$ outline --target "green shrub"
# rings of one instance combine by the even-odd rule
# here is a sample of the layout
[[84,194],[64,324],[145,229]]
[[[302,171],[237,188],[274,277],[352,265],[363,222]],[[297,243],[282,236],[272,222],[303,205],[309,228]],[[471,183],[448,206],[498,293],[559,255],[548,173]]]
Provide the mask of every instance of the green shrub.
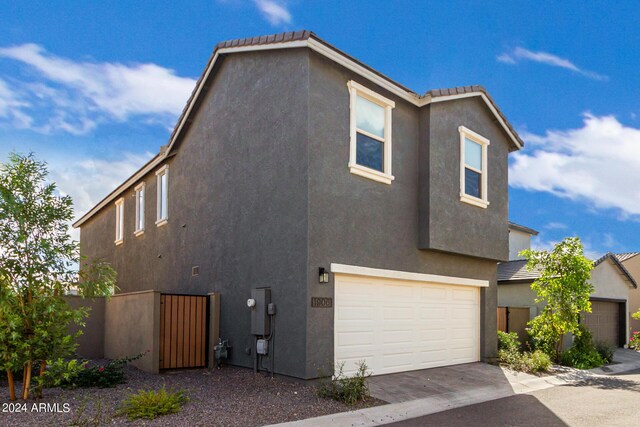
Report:
[[167,391],[164,387],[157,391],[151,390],[139,390],[137,393],[129,395],[122,403],[118,411],[118,415],[126,415],[129,420],[142,419],[154,419],[160,416],[179,412],[188,399],[182,390],[176,391],[171,390]]
[[551,365],[551,360],[548,354],[540,350],[535,350],[533,353],[527,352],[522,353],[520,350],[521,346],[516,333],[505,333],[498,330],[498,357],[499,363],[508,367],[513,370],[533,373],[544,372],[548,370]]
[[366,371],[368,368],[364,360],[358,364],[358,370],[354,376],[348,377],[343,374],[344,362],[337,365],[337,371],[333,378],[321,382],[318,391],[318,396],[326,398],[331,398],[351,406],[352,405],[369,397],[369,390],[367,380],[371,373]]
[[605,364],[613,362],[613,356],[615,351],[614,347],[607,343],[602,341],[595,342],[596,351],[599,353]]
[[580,369],[589,369],[602,366],[605,362],[600,354],[597,350],[593,342],[592,334],[587,327],[581,324],[578,328],[578,332],[576,333],[572,347],[561,355],[561,363],[566,366],[574,367]]
[[514,370],[520,370],[522,363],[522,356],[520,352],[520,343],[517,335],[515,332],[509,333],[498,331],[498,361]]
[[550,356],[544,352],[540,350],[536,350],[532,353],[527,352],[523,353],[522,358],[523,371],[532,373],[545,372],[551,367],[552,363]]
[[629,348],[637,350],[640,350],[640,331],[634,331],[632,335],[629,342]]
[[110,388],[126,382],[126,377],[124,368],[127,363],[139,359],[147,353],[142,353],[136,356],[111,360],[104,364],[93,364],[86,360],[79,361],[74,359],[67,361],[60,359],[52,362],[48,362],[44,383],[44,387],[83,388],[97,387],[100,388]]

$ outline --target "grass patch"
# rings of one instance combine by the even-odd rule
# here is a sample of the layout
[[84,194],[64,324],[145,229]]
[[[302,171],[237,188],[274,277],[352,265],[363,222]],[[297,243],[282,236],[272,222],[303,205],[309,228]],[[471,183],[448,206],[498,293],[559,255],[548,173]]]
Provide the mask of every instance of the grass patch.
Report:
[[176,391],[171,390],[167,391],[165,386],[158,390],[139,390],[137,393],[129,395],[122,403],[117,413],[119,415],[126,415],[129,420],[144,419],[149,419],[151,420],[164,415],[180,412],[183,405],[189,401],[182,390]]

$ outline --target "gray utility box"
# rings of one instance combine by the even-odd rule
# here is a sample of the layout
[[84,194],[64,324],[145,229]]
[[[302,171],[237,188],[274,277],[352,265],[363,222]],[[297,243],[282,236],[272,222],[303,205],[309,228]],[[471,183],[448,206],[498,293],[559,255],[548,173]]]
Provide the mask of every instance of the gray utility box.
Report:
[[271,293],[270,288],[258,288],[251,291],[251,298],[255,300],[256,304],[251,311],[251,334],[259,336],[265,336],[270,334],[270,319],[267,312],[268,304],[271,303]]

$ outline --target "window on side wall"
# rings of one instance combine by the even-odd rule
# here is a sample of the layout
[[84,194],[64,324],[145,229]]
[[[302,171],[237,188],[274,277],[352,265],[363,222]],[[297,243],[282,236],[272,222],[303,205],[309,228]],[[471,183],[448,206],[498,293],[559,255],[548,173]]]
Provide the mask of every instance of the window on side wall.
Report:
[[156,225],[161,226],[167,223],[168,219],[168,164],[159,169],[156,173],[157,179],[157,218]]
[[461,173],[460,178],[460,200],[478,207],[485,208],[490,204],[488,200],[487,175],[487,152],[490,141],[486,138],[471,130],[461,125],[458,129],[460,134],[460,144],[461,162],[460,169]]
[[134,233],[137,236],[143,234],[145,229],[145,184],[144,182],[135,187],[136,212],[135,223],[136,225]]
[[348,165],[351,173],[390,185],[394,178],[391,171],[392,140],[391,136],[392,110],[395,106],[394,102],[353,81],[348,81],[348,87],[350,94],[350,157]]
[[115,225],[116,223],[115,234],[115,244],[118,245],[123,243],[123,238],[124,220],[123,216],[124,210],[124,199],[120,198],[115,202],[116,218]]

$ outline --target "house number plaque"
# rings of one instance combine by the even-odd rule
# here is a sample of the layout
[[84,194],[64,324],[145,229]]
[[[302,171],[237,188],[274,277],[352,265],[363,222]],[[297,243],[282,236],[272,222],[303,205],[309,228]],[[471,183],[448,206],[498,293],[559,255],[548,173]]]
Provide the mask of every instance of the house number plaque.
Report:
[[332,306],[332,298],[328,297],[312,297],[311,300],[311,307],[316,308],[331,308]]

